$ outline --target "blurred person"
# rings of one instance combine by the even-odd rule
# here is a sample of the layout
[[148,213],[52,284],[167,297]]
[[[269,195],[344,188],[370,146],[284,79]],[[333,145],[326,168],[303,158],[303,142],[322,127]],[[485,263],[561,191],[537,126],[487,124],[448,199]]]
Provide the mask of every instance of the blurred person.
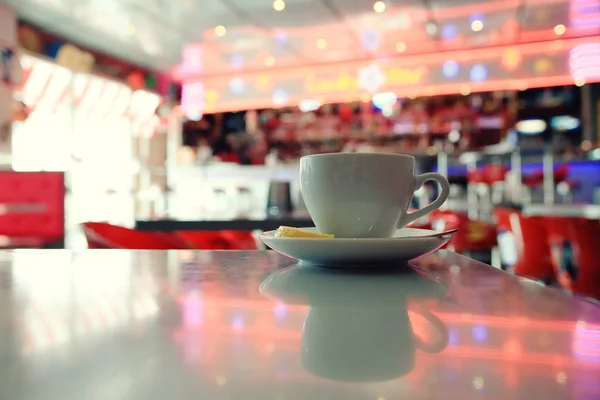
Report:
[[189,120],[183,124],[183,145],[196,148],[201,140],[209,141],[216,135],[216,121],[214,115],[206,114],[208,115],[203,115],[201,119],[197,121]]
[[202,137],[198,141],[196,149],[196,161],[202,164],[210,161],[213,157],[213,153],[207,138]]

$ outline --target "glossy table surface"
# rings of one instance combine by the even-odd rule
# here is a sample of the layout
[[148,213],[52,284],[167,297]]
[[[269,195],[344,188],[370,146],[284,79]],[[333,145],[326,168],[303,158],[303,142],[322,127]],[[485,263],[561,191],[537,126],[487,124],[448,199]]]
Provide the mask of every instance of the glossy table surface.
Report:
[[596,305],[452,253],[438,252],[415,261],[422,271],[400,264],[395,271],[355,271],[351,273],[295,266],[295,262],[274,252],[224,252],[89,250],[26,250],[0,253],[0,400],[162,399],[287,399],[371,399],[600,399],[600,308]]

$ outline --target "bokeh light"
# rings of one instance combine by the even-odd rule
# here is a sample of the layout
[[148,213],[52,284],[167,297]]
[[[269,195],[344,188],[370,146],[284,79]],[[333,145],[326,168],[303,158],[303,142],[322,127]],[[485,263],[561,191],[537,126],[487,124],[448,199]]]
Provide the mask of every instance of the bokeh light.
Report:
[[480,82],[486,80],[488,73],[486,67],[480,64],[475,64],[471,69],[470,73],[470,77],[471,81],[478,82]]
[[276,89],[273,93],[272,99],[274,104],[278,106],[284,105],[288,100],[288,94],[285,90],[281,89]]
[[456,26],[452,24],[446,24],[442,29],[442,37],[447,40],[450,40],[455,39],[458,33],[458,30]]
[[381,13],[385,11],[386,9],[386,5],[384,1],[376,1],[373,6],[374,11],[378,13]]
[[516,69],[520,65],[522,60],[522,56],[520,52],[517,48],[509,48],[504,51],[501,61],[502,66],[511,71]]
[[474,32],[478,32],[482,30],[483,28],[483,22],[480,20],[473,20],[475,21],[471,22],[471,30]]
[[243,79],[238,77],[231,79],[230,84],[229,82],[229,87],[232,93],[236,94],[240,94],[244,92],[245,88],[245,83]]
[[562,35],[566,32],[566,29],[565,25],[561,24],[559,24],[554,27],[554,32],[557,36],[561,36]]
[[452,78],[457,76],[459,72],[459,63],[453,60],[449,60],[445,62],[444,63],[442,67],[442,72],[445,78]]
[[222,37],[223,36],[227,33],[227,29],[222,25],[220,25],[215,28],[215,33],[218,37]]
[[403,42],[400,42],[396,43],[396,51],[402,53],[406,51],[407,47],[407,45]]

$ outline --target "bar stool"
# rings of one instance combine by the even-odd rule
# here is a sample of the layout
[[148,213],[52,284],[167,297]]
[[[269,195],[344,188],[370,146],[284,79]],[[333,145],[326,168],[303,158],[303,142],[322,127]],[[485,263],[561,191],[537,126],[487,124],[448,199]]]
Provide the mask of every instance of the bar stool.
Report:
[[[492,206],[502,203],[505,184],[505,178],[509,168],[502,164],[486,164],[483,168],[467,172],[467,177],[469,184],[474,186],[477,197],[476,202],[471,201],[469,207],[475,206],[478,210],[477,217],[491,217],[492,211]],[[474,212],[469,215],[474,216]]]
[[[558,193],[564,202],[572,202],[572,192],[578,187],[578,183],[574,181],[570,181],[567,179],[570,169],[566,163],[555,168],[553,172],[553,179]],[[532,191],[542,185],[544,181],[544,174],[543,170],[537,170],[523,178],[523,204],[530,204],[532,201]]]
[[555,217],[543,217],[548,231],[548,240],[551,251],[553,266],[555,270],[559,285],[575,294],[600,299],[600,266],[597,253],[600,248],[600,222],[596,220],[590,220],[577,218]]
[[580,182],[572,180],[566,179],[557,184],[556,187],[557,193],[560,197],[563,203],[573,203],[574,198],[573,197],[574,192],[580,187]]
[[505,165],[501,164],[489,164],[484,167],[484,171],[485,179],[487,183],[491,188],[491,200],[492,204],[496,205],[502,203],[503,198],[505,178],[507,173],[509,170]]
[[516,210],[502,207],[495,207],[494,212],[498,234],[498,240],[501,256],[511,251],[516,252],[516,260],[507,263],[509,267],[515,274],[532,278],[547,283],[556,282],[556,277],[551,260],[550,249],[548,244],[545,224],[542,217],[526,217]]

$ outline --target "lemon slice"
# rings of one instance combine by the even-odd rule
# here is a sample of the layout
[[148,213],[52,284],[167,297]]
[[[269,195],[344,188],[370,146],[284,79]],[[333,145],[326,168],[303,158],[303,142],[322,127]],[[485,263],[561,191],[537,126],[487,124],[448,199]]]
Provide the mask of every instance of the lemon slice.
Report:
[[328,234],[324,234],[316,233],[296,228],[284,226],[280,226],[275,233],[273,237],[278,237],[301,238],[333,238],[335,235]]

